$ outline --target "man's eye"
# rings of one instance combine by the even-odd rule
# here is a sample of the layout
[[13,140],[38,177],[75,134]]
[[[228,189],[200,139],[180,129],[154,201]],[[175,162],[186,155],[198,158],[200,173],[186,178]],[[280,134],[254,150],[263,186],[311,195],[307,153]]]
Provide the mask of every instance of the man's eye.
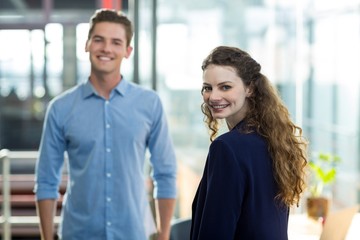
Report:
[[227,85],[223,85],[225,86],[222,86],[222,90],[229,90],[231,87]]

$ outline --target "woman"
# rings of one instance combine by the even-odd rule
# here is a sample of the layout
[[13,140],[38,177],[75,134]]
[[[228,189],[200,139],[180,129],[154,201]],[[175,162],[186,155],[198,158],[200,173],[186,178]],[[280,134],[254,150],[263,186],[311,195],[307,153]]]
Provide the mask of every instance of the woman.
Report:
[[[288,111],[274,88],[266,77],[260,73],[261,67],[249,54],[235,47],[220,46],[214,49],[204,61],[202,66],[203,72],[203,82],[202,93],[203,99],[202,110],[205,115],[204,119],[211,132],[211,143],[203,175],[193,202],[191,240],[226,240],[230,239],[273,240],[280,240],[287,239],[287,230],[289,210],[290,205],[298,204],[305,185],[304,172],[307,163],[306,150],[307,143],[302,137],[302,129],[292,122]],[[219,119],[225,119],[229,132],[215,138],[219,132]]]

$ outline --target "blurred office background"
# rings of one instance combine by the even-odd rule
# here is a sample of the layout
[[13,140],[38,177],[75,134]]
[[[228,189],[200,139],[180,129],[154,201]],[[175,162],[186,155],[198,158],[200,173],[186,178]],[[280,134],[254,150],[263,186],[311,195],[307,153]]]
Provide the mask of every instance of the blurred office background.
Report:
[[[209,138],[200,108],[202,100],[200,93],[202,82],[201,63],[210,50],[219,45],[233,45],[248,51],[262,66],[262,71],[277,87],[295,122],[301,126],[310,143],[310,152],[326,152],[338,155],[342,158],[336,183],[332,190],[334,203],[340,207],[352,205],[360,201],[360,141],[359,137],[360,119],[360,0],[182,0],[0,0],[0,148],[12,151],[36,151],[39,145],[44,115],[48,102],[56,95],[80,82],[86,81],[89,73],[88,57],[84,50],[88,29],[88,20],[96,8],[109,7],[124,10],[135,24],[134,53],[121,70],[127,78],[146,87],[155,89],[163,99],[179,164],[179,196],[175,217],[186,217],[191,215],[191,202],[201,175],[209,144]],[[298,211],[303,210],[301,205]]]

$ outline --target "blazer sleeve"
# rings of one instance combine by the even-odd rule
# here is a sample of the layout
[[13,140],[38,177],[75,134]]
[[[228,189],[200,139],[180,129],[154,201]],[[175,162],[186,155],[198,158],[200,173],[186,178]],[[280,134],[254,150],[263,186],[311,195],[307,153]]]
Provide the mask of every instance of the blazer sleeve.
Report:
[[211,144],[207,161],[207,165],[203,177],[207,179],[205,199],[203,201],[201,221],[199,224],[198,235],[197,240],[213,239],[223,239],[221,240],[233,239],[235,233],[238,220],[241,213],[241,208],[244,196],[246,183],[246,177],[242,164],[232,146],[225,142],[220,140],[216,140]]

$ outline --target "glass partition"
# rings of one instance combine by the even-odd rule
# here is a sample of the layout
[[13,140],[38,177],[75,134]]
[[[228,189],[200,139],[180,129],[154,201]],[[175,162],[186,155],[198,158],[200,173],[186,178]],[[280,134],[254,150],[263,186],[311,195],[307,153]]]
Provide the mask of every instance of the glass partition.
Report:
[[[179,194],[176,217],[186,217],[191,215],[191,203],[202,173],[210,141],[200,108],[202,101],[200,91],[202,83],[201,63],[210,51],[218,45],[233,45],[248,51],[262,66],[262,71],[278,89],[295,122],[301,125],[310,143],[310,153],[321,151],[339,155],[343,160],[339,166],[337,182],[332,190],[335,206],[351,205],[360,201],[359,171],[360,142],[359,138],[360,54],[360,16],[358,0],[318,0],[314,1],[258,0],[241,1],[235,0],[216,1],[212,0],[184,1],[169,0],[137,1],[138,18],[138,48],[133,50],[138,54],[138,64],[134,65],[134,54],[123,63],[122,72],[131,82],[138,68],[138,82],[145,87],[156,88],[164,104],[179,164],[178,181]],[[10,10],[8,2],[0,2],[0,147],[12,150],[36,150],[39,143],[44,112],[49,100],[69,86],[86,80],[89,73],[88,55],[84,51],[88,28],[88,20],[98,0],[83,8],[78,4],[76,9],[69,10],[59,1],[51,8],[44,9],[36,4],[24,13],[20,9]],[[33,15],[39,15],[40,10],[42,18],[48,16],[52,23],[43,24]],[[153,17],[153,6],[156,11],[156,23]],[[69,46],[77,52],[72,56]],[[65,83],[69,76],[75,80]],[[156,49],[151,45],[156,38]],[[19,28],[22,23],[25,27]]]

